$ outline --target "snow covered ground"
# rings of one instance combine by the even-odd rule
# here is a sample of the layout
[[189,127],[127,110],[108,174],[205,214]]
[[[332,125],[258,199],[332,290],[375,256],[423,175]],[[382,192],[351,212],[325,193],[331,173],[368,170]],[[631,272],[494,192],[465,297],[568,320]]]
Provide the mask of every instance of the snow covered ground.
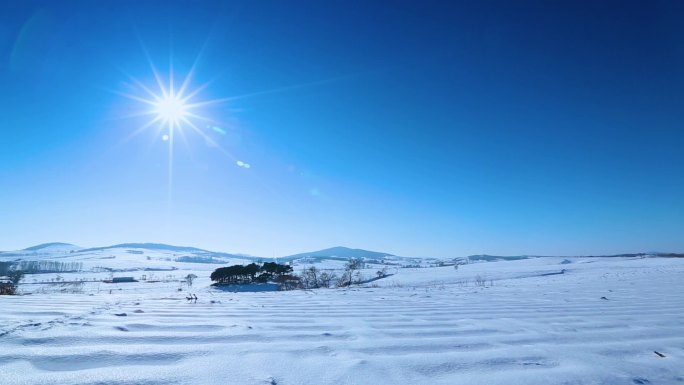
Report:
[[[208,273],[219,265],[205,264],[179,264],[186,267],[172,272],[179,277],[192,270],[200,277],[189,290],[199,296],[197,303],[186,301],[188,288],[173,282],[115,284],[87,283],[81,295],[27,289],[32,295],[0,297],[0,383],[5,385],[26,384],[147,384],[545,384],[684,384],[684,258],[535,258],[522,260],[469,264],[456,269],[449,267],[390,270],[394,275],[359,288],[280,292],[232,293],[209,288]],[[140,255],[123,253],[121,267],[135,261]],[[92,258],[93,266],[117,260]],[[160,257],[157,264],[179,266]],[[75,273],[88,278],[94,273]]]

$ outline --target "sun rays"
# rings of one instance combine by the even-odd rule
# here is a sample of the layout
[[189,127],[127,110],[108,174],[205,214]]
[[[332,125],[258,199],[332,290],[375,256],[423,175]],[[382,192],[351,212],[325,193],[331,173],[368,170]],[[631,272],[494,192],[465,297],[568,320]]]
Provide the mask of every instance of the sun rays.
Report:
[[214,127],[217,122],[200,112],[208,106],[228,102],[224,99],[213,99],[205,100],[201,99],[201,93],[212,81],[193,88],[191,85],[199,57],[196,58],[189,71],[183,76],[181,82],[174,81],[181,78],[174,71],[172,57],[167,75],[163,76],[152,61],[149,54],[143,44],[143,50],[150,68],[152,81],[145,82],[131,75],[126,74],[130,82],[128,92],[114,91],[116,93],[133,101],[141,107],[138,112],[128,117],[150,117],[145,121],[123,140],[127,141],[145,132],[152,130],[167,146],[168,158],[168,195],[167,199],[170,212],[172,202],[175,142],[179,136],[188,147],[186,132],[197,135],[209,146],[219,150],[232,159],[235,158],[226,151],[205,131],[200,127]]
[[208,135],[199,128],[203,124],[197,124],[198,121],[213,122],[210,118],[199,113],[199,108],[208,105],[222,103],[226,100],[215,99],[211,100],[197,100],[200,93],[208,84],[208,83],[191,90],[189,89],[195,66],[186,74],[179,88],[174,83],[174,77],[173,66],[170,66],[167,82],[159,72],[148,57],[149,64],[156,83],[153,89],[136,78],[129,76],[136,93],[116,92],[134,101],[142,103],[147,109],[132,116],[151,115],[151,119],[134,132],[132,137],[149,128],[154,127],[167,131],[163,134],[168,136],[170,141],[176,131],[182,132],[186,129],[190,129],[206,139]]
[[[226,119],[233,121],[233,118],[219,115],[230,109],[224,108],[223,104],[233,104],[239,100],[262,97],[270,94],[289,92],[304,88],[320,86],[348,78],[344,76],[271,88],[261,91],[224,95],[218,98],[205,98],[207,89],[221,77],[222,73],[199,85],[195,81],[196,69],[204,48],[198,53],[188,71],[174,71],[173,54],[169,55],[168,69],[161,71],[154,63],[141,39],[140,44],[149,68],[146,75],[133,75],[120,68],[121,73],[127,78],[122,89],[111,91],[130,100],[131,104],[127,109],[133,113],[121,114],[117,118],[134,118],[139,124],[124,134],[119,146],[141,135],[149,138],[153,137],[165,147],[167,155],[167,219],[172,218],[174,182],[174,165],[183,151],[178,152],[178,138],[194,162],[196,151],[218,151],[231,161],[224,163],[220,161],[223,167],[236,167],[249,178],[256,179],[267,191],[276,196],[280,196],[269,184],[258,175],[250,159],[245,159],[244,148],[236,148],[236,144],[226,138],[241,137],[241,130],[233,123],[221,122]],[[221,106],[222,113],[216,109]]]

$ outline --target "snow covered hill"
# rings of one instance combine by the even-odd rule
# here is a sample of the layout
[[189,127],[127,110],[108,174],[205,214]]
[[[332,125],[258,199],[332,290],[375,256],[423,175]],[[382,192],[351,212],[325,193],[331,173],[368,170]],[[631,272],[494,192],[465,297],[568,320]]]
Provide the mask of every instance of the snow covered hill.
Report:
[[[1,297],[0,330],[0,377],[4,385],[34,384],[115,385],[146,384],[417,384],[547,385],[552,384],[684,384],[684,259],[625,257],[597,258],[559,258],[549,257],[430,268],[395,268],[393,276],[352,288],[281,292],[227,293],[209,286],[208,270],[196,270],[199,276],[191,288],[172,281],[139,282],[115,284],[85,283],[82,292],[74,294],[35,290],[32,295]],[[94,258],[116,256],[99,262],[123,265],[125,258],[170,258],[174,252],[144,250],[142,254],[131,254],[124,248],[85,254]],[[199,297],[197,302],[185,299],[190,291]],[[178,267],[182,262],[156,261]],[[88,278],[92,273],[74,275]],[[190,264],[199,268],[209,264]]]
[[282,257],[283,260],[292,260],[305,258],[316,259],[329,259],[333,258],[346,259],[354,258],[377,259],[382,259],[388,257],[394,257],[394,255],[388,253],[372,251],[360,249],[355,249],[340,246],[316,251],[308,252]]
[[26,248],[21,250],[5,252],[0,252],[0,258],[19,257],[41,257],[39,258],[45,257],[50,258],[77,251],[82,249],[81,247],[68,243],[55,242],[51,243],[46,243]]

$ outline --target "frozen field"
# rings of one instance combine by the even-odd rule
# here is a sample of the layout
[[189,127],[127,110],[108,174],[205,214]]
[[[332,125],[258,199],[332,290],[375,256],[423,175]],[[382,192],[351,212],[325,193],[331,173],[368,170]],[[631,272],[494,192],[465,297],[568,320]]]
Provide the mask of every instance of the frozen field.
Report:
[[[661,258],[599,258],[583,259],[539,258],[518,261],[469,264],[456,270],[451,267],[398,270],[396,275],[374,282],[372,287],[283,292],[231,293],[209,289],[207,279],[200,276],[192,290],[198,294],[199,302],[190,304],[174,286],[132,286],[120,291],[78,294],[38,294],[0,298],[0,383],[5,385],[28,384],[164,384],[632,384],[684,384],[684,260]],[[486,287],[475,285],[477,275],[486,281]]]

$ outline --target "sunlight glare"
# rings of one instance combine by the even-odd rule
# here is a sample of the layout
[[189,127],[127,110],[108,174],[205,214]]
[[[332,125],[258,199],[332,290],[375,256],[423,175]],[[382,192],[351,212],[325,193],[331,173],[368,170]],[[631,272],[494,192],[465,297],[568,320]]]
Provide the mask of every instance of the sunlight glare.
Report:
[[183,100],[175,96],[169,96],[161,99],[155,106],[155,111],[159,119],[165,122],[177,124],[186,117],[187,113],[186,106]]

